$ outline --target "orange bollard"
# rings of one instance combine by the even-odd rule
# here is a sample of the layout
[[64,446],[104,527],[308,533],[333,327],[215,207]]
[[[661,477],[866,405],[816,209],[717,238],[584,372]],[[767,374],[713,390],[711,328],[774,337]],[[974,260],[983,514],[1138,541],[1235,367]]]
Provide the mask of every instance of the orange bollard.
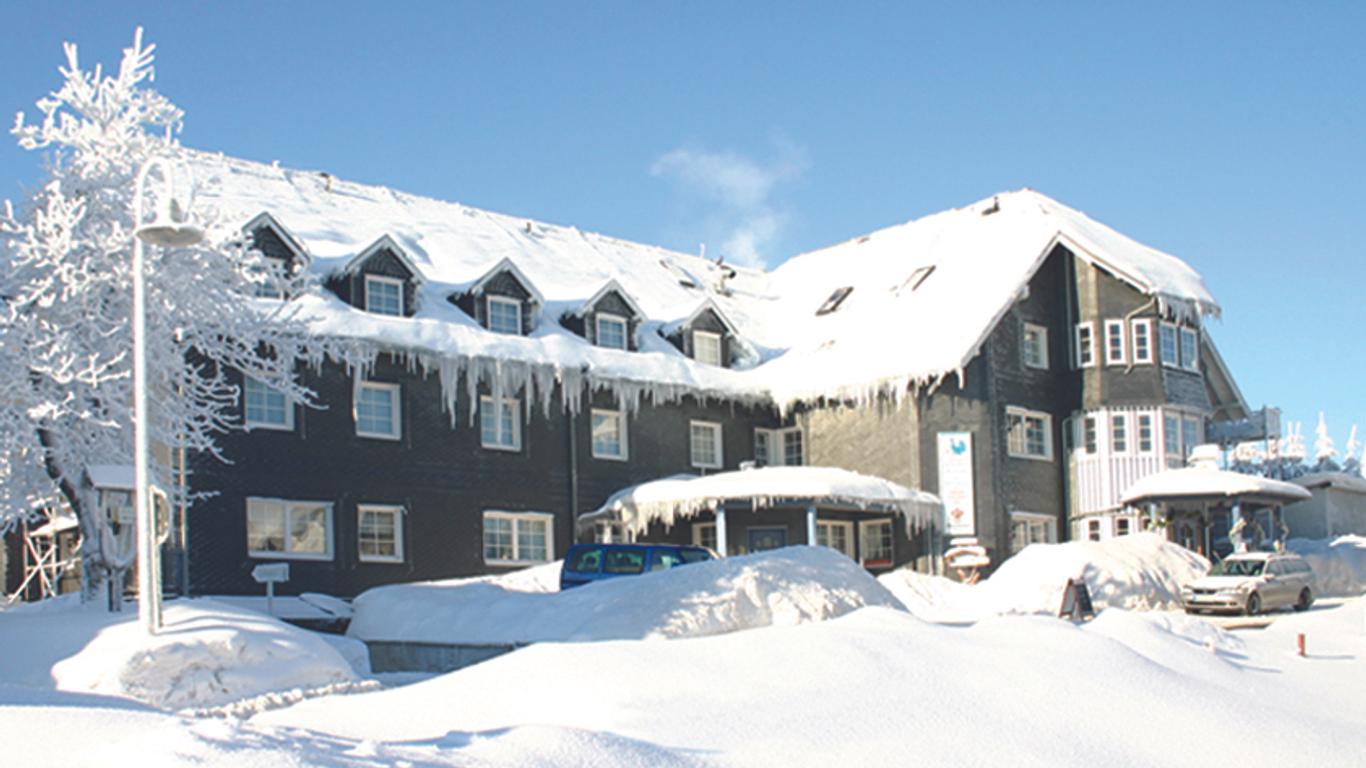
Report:
[[1306,657],[1306,638],[1304,633],[1297,633],[1297,652],[1300,657]]

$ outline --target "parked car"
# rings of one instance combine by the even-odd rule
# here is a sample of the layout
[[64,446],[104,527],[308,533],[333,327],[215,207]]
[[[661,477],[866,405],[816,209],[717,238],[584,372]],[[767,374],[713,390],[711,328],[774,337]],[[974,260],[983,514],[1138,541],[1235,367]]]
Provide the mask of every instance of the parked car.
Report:
[[562,565],[560,584],[561,590],[600,580],[658,571],[717,558],[716,553],[705,547],[668,544],[616,544],[597,543],[572,545],[567,552]]
[[1184,587],[1182,593],[1183,604],[1187,613],[1225,611],[1253,615],[1262,611],[1289,606],[1298,611],[1306,610],[1312,603],[1316,586],[1313,573],[1308,563],[1297,555],[1286,553],[1257,552],[1230,555],[1212,569],[1210,574]]

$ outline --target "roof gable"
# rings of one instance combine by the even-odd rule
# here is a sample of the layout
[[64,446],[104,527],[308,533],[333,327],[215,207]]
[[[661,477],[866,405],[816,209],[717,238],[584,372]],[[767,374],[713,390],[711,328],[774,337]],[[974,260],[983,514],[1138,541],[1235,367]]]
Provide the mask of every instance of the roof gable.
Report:
[[476,281],[468,291],[472,294],[483,293],[492,280],[502,274],[508,274],[518,281],[527,292],[532,302],[538,305],[544,305],[545,299],[533,283],[516,265],[510,258],[503,258]]
[[611,279],[594,294],[580,305],[573,313],[581,317],[592,311],[601,300],[612,293],[616,293],[629,308],[637,319],[643,319],[647,316],[631,295],[615,279]]
[[409,273],[412,279],[417,282],[423,282],[422,272],[417,268],[405,250],[389,234],[384,234],[345,264],[342,271],[351,273],[363,271],[364,264],[380,252],[389,251]]

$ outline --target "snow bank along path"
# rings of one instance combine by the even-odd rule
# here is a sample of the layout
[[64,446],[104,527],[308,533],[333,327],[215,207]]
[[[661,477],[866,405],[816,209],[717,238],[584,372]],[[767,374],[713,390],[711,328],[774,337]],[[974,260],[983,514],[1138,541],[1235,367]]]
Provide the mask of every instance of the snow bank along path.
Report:
[[[387,744],[419,743],[534,724],[607,733],[713,759],[722,765],[845,765],[913,761],[923,765],[1000,766],[1003,754],[1013,766],[1163,765],[1209,768],[1240,754],[1256,765],[1305,766],[1347,765],[1366,750],[1366,712],[1358,698],[1366,683],[1360,648],[1343,654],[1345,644],[1360,641],[1360,600],[1350,607],[1284,616],[1287,633],[1306,626],[1324,644],[1323,657],[1296,658],[1289,637],[1262,646],[1256,633],[1243,643],[1196,618],[1110,609],[1086,626],[1037,616],[1000,616],[966,628],[931,624],[899,611],[868,607],[834,620],[660,643],[624,641],[535,645],[477,666],[399,689],[312,701],[255,717],[252,725],[304,728]],[[1312,623],[1339,619],[1358,625],[1346,630]]]
[[1330,540],[1315,540],[1293,539],[1287,543],[1287,548],[1305,558],[1313,569],[1319,596],[1337,595],[1342,596],[1359,595],[1366,591],[1366,537],[1349,535]]
[[166,709],[211,707],[272,692],[323,688],[357,682],[357,675],[333,645],[318,636],[263,615],[204,599],[171,601],[166,606],[164,628],[154,637],[145,636],[134,608],[118,614],[107,613],[102,604],[82,605],[73,596],[0,613],[0,682],[41,689],[94,693],[123,697]]
[[354,600],[354,616],[347,634],[362,640],[409,641],[457,644],[490,644],[621,639],[672,638],[718,634],[771,625],[790,625],[833,618],[868,605],[899,607],[896,598],[847,557],[826,548],[804,546],[695,564],[667,571],[609,580],[561,592],[545,592],[543,576],[558,572],[556,563],[520,580],[535,592],[495,579],[443,581],[387,586],[369,590]]
[[1056,614],[1062,602],[1062,593],[1068,579],[1084,577],[1097,611],[1111,606],[1132,609],[1179,609],[1181,586],[1203,576],[1210,567],[1207,559],[1150,532],[1119,537],[1099,542],[1077,541],[1060,544],[1033,544],[1005,561],[990,578],[970,587],[951,580],[900,569],[879,577],[880,583],[894,593],[910,612],[931,621],[972,621],[998,614]]

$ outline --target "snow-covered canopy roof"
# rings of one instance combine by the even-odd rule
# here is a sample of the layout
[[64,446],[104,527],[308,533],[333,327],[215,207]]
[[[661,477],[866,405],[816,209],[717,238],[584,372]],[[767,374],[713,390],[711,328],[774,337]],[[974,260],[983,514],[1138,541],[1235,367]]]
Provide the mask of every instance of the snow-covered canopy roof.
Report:
[[1263,477],[1200,466],[1162,471],[1138,480],[1127,489],[1121,499],[1126,504],[1180,500],[1241,500],[1264,503],[1282,504],[1311,498],[1311,493],[1296,484]]
[[905,487],[887,480],[838,468],[802,466],[798,467],[773,467],[724,472],[704,476],[677,475],[628,487],[609,497],[600,508],[579,517],[579,526],[585,529],[603,520],[620,521],[637,533],[656,520],[671,527],[676,521],[724,506],[747,504],[753,509],[786,505],[814,505],[819,508],[903,514],[908,531],[925,526],[942,510],[938,496]]
[[133,490],[136,485],[133,465],[109,465],[93,464],[86,466],[86,475],[92,487],[117,490]]
[[[1048,254],[1060,244],[1154,297],[1163,309],[1185,317],[1219,310],[1197,273],[1177,258],[1155,251],[1033,190],[1010,192],[794,258],[770,273],[586,232],[336,179],[327,173],[291,170],[205,153],[190,153],[199,188],[196,205],[224,240],[266,211],[310,257],[308,268],[321,279],[344,271],[386,237],[418,277],[416,313],[405,318],[370,315],[320,291],[295,300],[315,332],[353,340],[370,352],[402,351],[441,371],[444,382],[466,371],[489,377],[494,366],[509,386],[564,384],[567,392],[583,382],[614,389],[629,402],[644,392],[667,398],[688,394],[773,402],[782,408],[823,398],[867,399],[880,393],[903,397],[909,385],[935,382],[965,368]],[[527,337],[488,332],[446,298],[469,290],[501,264],[511,264],[544,302],[543,319]],[[617,286],[642,313],[639,351],[596,348],[554,320],[577,311],[609,286]],[[737,370],[696,363],[661,337],[706,307],[714,307],[736,336],[743,357]],[[853,288],[837,310],[817,316],[816,309],[841,286]],[[885,328],[907,329],[889,345]]]

